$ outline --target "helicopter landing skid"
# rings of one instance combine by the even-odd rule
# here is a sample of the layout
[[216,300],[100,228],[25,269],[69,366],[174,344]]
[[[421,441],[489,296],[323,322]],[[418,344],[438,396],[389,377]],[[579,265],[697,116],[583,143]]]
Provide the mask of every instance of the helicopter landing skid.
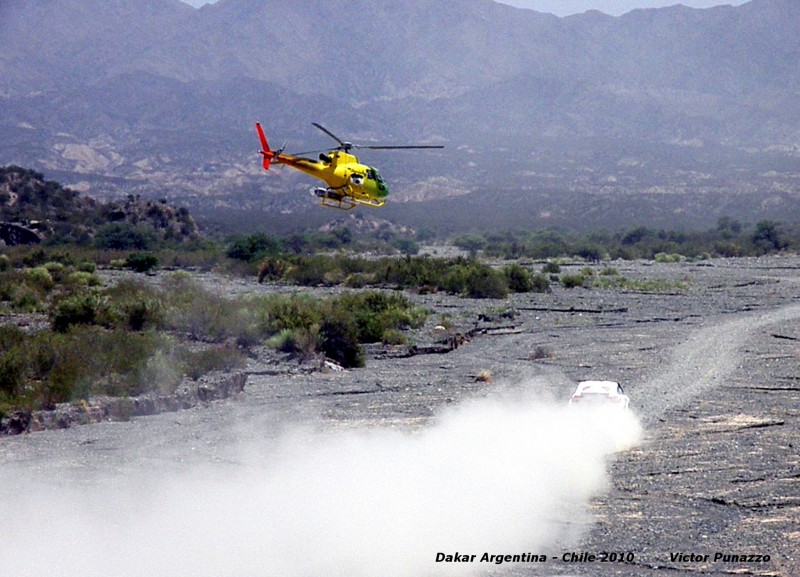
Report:
[[313,195],[318,196],[321,200],[321,205],[326,207],[339,209],[342,210],[351,210],[358,204],[350,197],[335,189],[329,188],[316,188],[311,191]]

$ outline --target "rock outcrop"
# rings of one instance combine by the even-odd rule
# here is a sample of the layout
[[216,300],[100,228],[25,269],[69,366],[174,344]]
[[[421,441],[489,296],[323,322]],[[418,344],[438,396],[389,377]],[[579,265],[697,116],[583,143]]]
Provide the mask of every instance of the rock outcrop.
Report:
[[110,397],[94,397],[88,400],[58,404],[53,410],[41,411],[15,411],[0,420],[0,435],[12,435],[54,429],[63,429],[78,425],[110,421],[125,421],[132,418],[166,412],[175,412],[213,401],[225,399],[243,392],[247,377],[242,371],[230,374],[209,374],[195,381],[188,379],[181,383],[175,392],[171,394],[152,392],[135,397],[124,398]]

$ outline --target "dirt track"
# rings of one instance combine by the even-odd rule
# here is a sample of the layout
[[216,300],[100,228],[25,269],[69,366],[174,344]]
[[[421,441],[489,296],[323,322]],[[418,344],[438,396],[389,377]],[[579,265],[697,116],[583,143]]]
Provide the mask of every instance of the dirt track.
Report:
[[[225,463],[236,459],[230,452],[238,437],[256,430],[278,432],[286,421],[301,419],[326,427],[420,427],[443,406],[494,388],[516,388],[534,381],[542,397],[564,403],[580,378],[608,378],[622,382],[645,426],[647,440],[637,449],[618,455],[612,466],[612,490],[593,505],[594,526],[577,550],[589,552],[613,551],[633,553],[633,563],[551,562],[544,568],[513,564],[504,570],[512,574],[649,575],[800,575],[800,477],[798,405],[800,398],[800,257],[779,257],[671,264],[613,263],[623,276],[686,282],[688,290],[653,293],[556,288],[548,295],[515,295],[506,302],[472,301],[441,295],[413,297],[435,312],[417,339],[431,341],[438,316],[446,313],[471,339],[449,353],[407,357],[376,348],[364,370],[322,373],[266,355],[252,363],[243,397],[180,413],[0,439],[0,464],[37,476],[65,480],[100,476],[112,484],[132,471],[153,466],[179,468],[193,462]],[[716,553],[761,555],[762,562],[711,562]],[[274,290],[251,283],[236,283],[235,292]],[[492,374],[492,384],[475,378],[481,374]]]

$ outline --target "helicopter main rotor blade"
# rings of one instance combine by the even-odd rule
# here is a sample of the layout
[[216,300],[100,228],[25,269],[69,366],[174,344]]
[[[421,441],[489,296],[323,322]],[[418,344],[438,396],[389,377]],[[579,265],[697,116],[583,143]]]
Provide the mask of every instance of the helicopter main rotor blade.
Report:
[[408,145],[386,146],[363,146],[355,145],[354,148],[367,149],[374,149],[378,150],[385,149],[442,149],[445,147],[442,145]]
[[292,156],[302,156],[311,154],[326,153],[331,151],[330,147],[325,149],[321,149],[292,153]]
[[369,149],[378,150],[401,149],[441,149],[445,147],[441,145],[364,145],[354,144],[350,142],[344,141],[320,124],[315,122],[311,124],[332,138],[340,145],[340,149],[347,152],[351,149]]
[[345,147],[349,144],[343,141],[330,131],[321,125],[315,122],[312,122],[312,125],[325,133],[337,142],[343,147]]

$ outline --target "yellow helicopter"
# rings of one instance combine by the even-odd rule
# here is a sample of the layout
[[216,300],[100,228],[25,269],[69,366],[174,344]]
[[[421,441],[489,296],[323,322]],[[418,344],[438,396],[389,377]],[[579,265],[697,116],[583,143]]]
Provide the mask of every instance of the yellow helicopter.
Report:
[[270,149],[263,129],[260,123],[255,123],[261,144],[261,154],[263,158],[263,168],[268,171],[272,163],[286,165],[325,182],[327,187],[313,188],[312,193],[321,199],[321,205],[326,207],[349,210],[358,205],[374,207],[383,207],[388,193],[388,188],[377,169],[360,163],[350,150],[357,148],[366,149],[440,149],[444,146],[434,145],[368,146],[357,145],[342,140],[320,124],[311,124],[336,141],[339,147],[322,151],[318,161],[298,155],[283,154],[283,148],[275,151]]

